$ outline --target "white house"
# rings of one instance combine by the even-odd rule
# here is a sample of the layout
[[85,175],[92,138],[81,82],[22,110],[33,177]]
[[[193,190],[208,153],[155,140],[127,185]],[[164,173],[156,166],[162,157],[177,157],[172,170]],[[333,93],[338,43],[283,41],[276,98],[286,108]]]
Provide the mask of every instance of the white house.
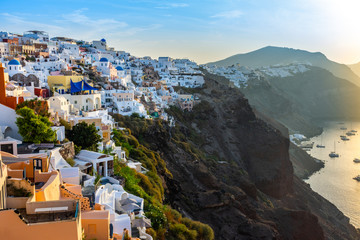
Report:
[[20,73],[24,74],[25,73],[24,69],[18,60],[14,59],[12,59],[12,60],[8,62],[7,67],[8,72],[10,77],[11,77],[16,74],[19,73]]
[[64,51],[65,50],[67,50],[68,53],[74,57],[79,57],[80,52],[79,47],[78,45],[65,42],[63,42],[60,44],[60,48]]
[[59,117],[66,120],[68,117],[72,108],[72,104],[62,95],[58,95],[56,96],[50,97],[47,101],[48,103],[50,112],[52,112],[54,116],[55,114],[56,113],[57,113]]
[[99,93],[94,93],[92,94],[75,95],[67,94],[63,94],[61,95],[71,103],[75,109],[74,111],[76,111],[76,109],[83,111],[91,111],[101,109],[101,94]]
[[9,55],[9,44],[5,42],[0,42],[0,57],[7,56]]
[[20,134],[17,132],[19,131],[17,126],[15,122],[17,117],[15,110],[4,105],[0,104],[0,126],[2,126],[3,130],[4,137],[8,137],[7,136],[17,139],[22,140],[22,138]]
[[[110,214],[110,221],[114,228],[114,234],[121,236],[124,228],[128,229],[131,236],[132,223],[137,219],[141,218],[149,220],[145,218],[143,210],[144,206],[144,200],[137,196],[130,194],[125,191],[121,185],[113,185],[107,184],[99,187],[95,194],[95,202],[104,206],[105,210],[109,210]],[[152,240],[151,236],[145,233],[145,229],[140,227],[139,231],[142,238],[140,239],[147,239]]]
[[65,138],[65,127],[63,126],[54,126],[50,128],[54,131],[55,131],[56,135],[58,141],[62,142]]
[[106,50],[107,48],[106,40],[104,39],[102,39],[99,41],[94,40],[92,43],[93,47],[95,47],[97,49],[102,50]]
[[79,154],[75,156],[75,162],[82,164],[81,162],[85,162],[93,164],[92,165],[93,171],[98,173],[100,175],[106,177],[112,174],[113,172],[113,156],[111,156],[104,154],[96,152],[85,150],[81,150]]

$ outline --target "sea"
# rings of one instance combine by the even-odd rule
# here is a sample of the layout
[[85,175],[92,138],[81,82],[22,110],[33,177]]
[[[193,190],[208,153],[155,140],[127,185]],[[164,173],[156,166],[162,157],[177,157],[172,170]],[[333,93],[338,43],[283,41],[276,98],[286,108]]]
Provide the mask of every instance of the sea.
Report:
[[[309,183],[312,189],[331,202],[341,210],[344,214],[350,218],[350,222],[356,227],[360,228],[360,182],[353,179],[355,177],[360,174],[360,163],[353,163],[354,158],[360,158],[360,122],[329,122],[325,124],[323,133],[319,136],[313,137],[310,141],[314,142],[314,148],[307,152],[312,156],[325,162],[325,166],[319,171],[315,173],[307,180],[305,182]],[[353,136],[346,136],[351,140],[347,141],[341,140],[340,135],[346,135],[346,132],[351,130],[357,130],[358,132]],[[330,158],[328,153],[335,151],[339,154],[339,158]],[[325,148],[316,148],[317,144],[325,145]],[[339,128],[347,128],[347,130],[342,130]]]

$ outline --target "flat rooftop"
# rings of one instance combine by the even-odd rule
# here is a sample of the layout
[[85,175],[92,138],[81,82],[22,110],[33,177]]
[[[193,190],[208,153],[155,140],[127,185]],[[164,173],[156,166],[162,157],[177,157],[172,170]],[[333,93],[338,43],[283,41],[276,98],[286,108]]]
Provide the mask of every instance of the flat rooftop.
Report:
[[26,214],[26,209],[17,209],[20,213],[28,223],[41,223],[48,222],[67,221],[75,221],[76,219],[76,211],[53,212],[50,213]]

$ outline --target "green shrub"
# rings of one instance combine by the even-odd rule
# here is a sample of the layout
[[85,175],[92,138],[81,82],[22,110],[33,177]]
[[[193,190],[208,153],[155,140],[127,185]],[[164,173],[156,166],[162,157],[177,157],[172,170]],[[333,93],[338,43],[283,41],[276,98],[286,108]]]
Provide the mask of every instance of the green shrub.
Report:
[[[129,127],[125,130],[114,130],[113,135],[113,140],[117,146],[122,146],[122,149],[127,152],[127,156],[137,161],[141,162],[143,166],[149,170],[146,174],[139,173],[116,160],[114,162],[114,174],[125,178],[125,190],[144,199],[144,207],[145,215],[152,221],[152,229],[147,232],[153,236],[154,240],[168,240],[183,239],[190,240],[194,239],[207,240],[214,240],[214,232],[208,225],[185,218],[183,218],[179,212],[169,207],[162,204],[164,197],[164,192],[163,181],[159,174],[165,175],[171,178],[172,176],[166,166],[165,161],[161,158],[160,154],[148,148],[146,134],[150,129],[163,133],[167,133],[165,126],[160,120],[156,121],[138,118],[137,116],[129,117],[118,115],[114,115],[115,120],[122,126]],[[191,144],[185,141],[187,138],[179,127],[175,127],[176,131],[173,137],[179,139],[177,143],[179,146],[193,155],[194,159],[205,158],[204,154]],[[191,133],[195,136],[197,133]],[[141,136],[141,141],[138,140]]]
[[170,232],[168,239],[174,239],[187,240],[196,240],[197,238],[197,233],[195,230],[191,230],[187,228],[184,224],[177,223],[177,224],[170,225],[169,230],[169,234]]
[[74,144],[75,155],[79,154],[82,148],[81,146],[78,146]]
[[75,164],[75,162],[73,158],[67,158],[66,161],[72,168]]

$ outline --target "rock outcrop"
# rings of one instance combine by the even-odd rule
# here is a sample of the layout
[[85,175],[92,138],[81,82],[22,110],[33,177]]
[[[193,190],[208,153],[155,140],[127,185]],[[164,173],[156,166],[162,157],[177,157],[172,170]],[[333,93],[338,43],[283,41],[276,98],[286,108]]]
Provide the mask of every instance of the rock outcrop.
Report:
[[165,123],[155,122],[144,130],[134,129],[133,134],[141,137],[143,144],[160,153],[173,177],[164,176],[166,202],[187,216],[208,224],[214,229],[217,239],[360,239],[360,234],[349,222],[347,218],[332,204],[311,190],[309,186],[295,176],[289,154],[289,139],[279,130],[257,117],[247,101],[237,89],[232,89],[226,81],[217,81],[206,75],[206,86],[197,92],[202,102],[190,113],[180,113],[171,108],[168,112],[176,118],[177,126],[172,128]]

